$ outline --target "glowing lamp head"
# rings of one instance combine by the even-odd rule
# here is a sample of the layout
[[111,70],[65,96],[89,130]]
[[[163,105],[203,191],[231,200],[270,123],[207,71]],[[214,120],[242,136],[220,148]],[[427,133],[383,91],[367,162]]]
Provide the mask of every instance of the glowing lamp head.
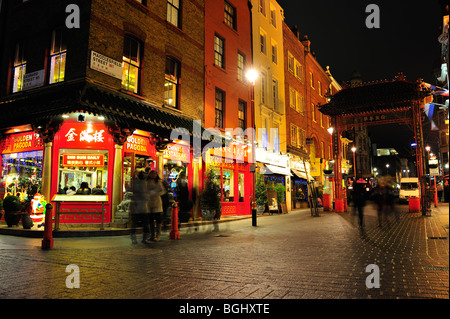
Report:
[[256,70],[252,69],[250,69],[246,74],[246,76],[247,80],[253,84],[254,84],[257,78],[258,78],[258,74]]

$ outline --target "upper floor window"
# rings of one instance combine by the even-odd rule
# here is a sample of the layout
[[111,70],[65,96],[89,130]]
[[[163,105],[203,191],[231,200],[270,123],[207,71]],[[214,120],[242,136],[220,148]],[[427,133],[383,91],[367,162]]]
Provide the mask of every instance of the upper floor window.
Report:
[[180,0],[168,0],[167,3],[167,21],[179,28],[180,28]]
[[239,100],[238,119],[239,117],[239,127],[244,130],[246,129],[246,115],[247,105],[245,101]]
[[312,72],[310,72],[310,84],[311,88],[315,89],[314,88],[314,77]]
[[215,95],[215,126],[219,128],[223,128],[223,121],[225,97],[225,92],[221,90],[216,88]]
[[237,70],[237,74],[238,80],[243,81],[244,81],[245,75],[244,76],[245,68],[245,55],[244,55],[239,52],[238,53]]
[[293,75],[295,71],[294,72],[295,59],[291,53],[289,51],[288,54],[288,67],[289,73],[290,71]]
[[13,82],[13,93],[15,93],[23,90],[23,82],[24,76],[26,72],[26,66],[27,62],[25,52],[25,42],[21,42],[16,45],[16,49],[13,68],[13,73],[14,77]]
[[134,93],[138,93],[141,65],[141,45],[139,41],[129,36],[125,36],[124,41],[123,59],[122,80],[122,87],[126,90]]
[[260,51],[261,53],[266,54],[266,34],[264,32],[260,32]]
[[169,57],[166,57],[165,76],[165,104],[178,109],[178,105],[179,79],[179,72],[180,68],[179,66],[179,62]]
[[64,28],[58,28],[53,31],[52,38],[52,45],[50,53],[50,70],[49,83],[51,84],[60,82],[64,81],[65,77],[66,56],[67,52],[66,37],[65,33]]
[[225,67],[224,54],[225,54],[224,47],[224,40],[220,37],[216,35],[215,38],[215,44],[214,48],[215,54],[215,65],[219,66],[219,67],[223,68]]
[[226,1],[224,3],[224,22],[231,27],[231,28],[236,29],[236,9],[230,4]]
[[275,8],[271,6],[270,11],[270,23],[276,28],[277,25],[276,20],[276,10]]
[[277,50],[277,45],[276,43],[272,43],[272,62],[276,64],[277,64],[278,57]]
[[266,13],[264,12],[266,12],[265,1],[267,0],[259,0],[259,2],[258,11],[262,13],[265,17]]

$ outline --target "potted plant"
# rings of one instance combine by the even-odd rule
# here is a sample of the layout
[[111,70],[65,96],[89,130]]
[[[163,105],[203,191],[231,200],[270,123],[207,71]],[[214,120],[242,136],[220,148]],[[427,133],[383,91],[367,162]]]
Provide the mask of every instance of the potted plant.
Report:
[[200,200],[202,216],[205,220],[219,219],[221,215],[221,188],[218,181],[219,177],[211,165],[206,172],[206,178],[204,188],[200,195]]
[[266,188],[264,181],[264,177],[260,174],[258,174],[257,177],[255,188],[255,200],[257,207],[257,212],[260,214],[264,212],[265,208],[265,207],[268,203]]
[[31,229],[31,228],[33,225],[33,221],[31,217],[32,207],[31,200],[25,200],[22,204],[21,215],[21,219],[23,228],[26,229]]
[[302,208],[307,207],[305,200],[306,197],[302,189],[300,188],[299,187],[296,193],[296,208]]
[[283,184],[279,183],[277,183],[274,188],[277,193],[278,210],[280,214],[281,213],[282,213],[281,205],[284,201],[285,187]]
[[19,221],[20,221],[22,205],[18,196],[11,195],[7,195],[9,196],[6,196],[3,202],[3,208],[5,213],[4,218],[8,226],[8,227],[12,227],[14,225],[18,225]]

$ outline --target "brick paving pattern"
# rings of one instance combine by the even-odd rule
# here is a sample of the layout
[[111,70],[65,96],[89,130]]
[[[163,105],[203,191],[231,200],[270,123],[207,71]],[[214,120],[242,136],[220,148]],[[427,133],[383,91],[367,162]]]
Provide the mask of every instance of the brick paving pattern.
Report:
[[[376,213],[369,204],[365,209],[366,230],[363,235],[359,232],[355,218],[351,212],[340,214],[324,211],[320,217],[311,217],[307,209],[283,215],[258,217],[258,227],[252,227],[250,219],[218,224],[218,231],[210,225],[181,229],[181,240],[169,240],[167,231],[159,243],[132,245],[128,236],[85,238],[55,238],[55,247],[47,252],[40,249],[40,239],[0,235],[0,298],[119,299],[152,298],[169,299],[388,299],[428,298],[449,299],[449,289],[448,204],[433,210],[431,218],[405,212],[405,207],[399,207],[398,220],[391,220],[389,226],[377,227]],[[67,289],[65,282],[68,275],[65,271],[68,264],[77,264],[80,270],[80,289]],[[376,264],[380,270],[380,288],[367,288],[365,282],[368,275],[365,271],[368,264]]]

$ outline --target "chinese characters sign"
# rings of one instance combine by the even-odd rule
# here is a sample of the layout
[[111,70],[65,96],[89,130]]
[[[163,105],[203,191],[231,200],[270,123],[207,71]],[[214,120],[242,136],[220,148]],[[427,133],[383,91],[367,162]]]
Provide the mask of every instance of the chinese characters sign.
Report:
[[104,125],[100,124],[80,123],[65,123],[61,129],[60,134],[61,147],[80,148],[103,148],[107,146],[108,138],[110,137]]
[[62,154],[63,157],[62,164],[63,167],[104,167],[104,155],[102,154]]

